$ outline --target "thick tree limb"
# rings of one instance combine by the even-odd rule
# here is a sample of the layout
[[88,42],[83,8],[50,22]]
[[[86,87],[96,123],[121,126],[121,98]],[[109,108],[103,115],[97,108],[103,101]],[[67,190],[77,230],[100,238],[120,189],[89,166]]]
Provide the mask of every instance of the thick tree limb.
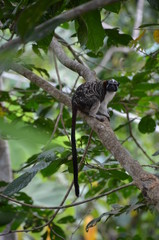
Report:
[[[110,126],[109,122],[106,119],[104,123],[102,123],[95,119],[89,117],[82,114],[84,118],[87,122],[97,134],[102,143],[114,156],[120,163],[129,174],[130,174],[138,188],[142,191],[144,195],[150,203],[155,205],[159,212],[159,179],[155,176],[143,170],[139,163],[133,159],[127,151],[123,147],[119,142]],[[69,65],[65,63],[70,61],[70,60],[64,53],[59,44],[57,44],[55,37],[53,40],[53,47],[57,47],[56,48],[56,52],[54,48],[54,50],[58,59],[63,65],[67,66]],[[71,69],[75,71],[76,71],[78,65],[78,69],[82,68],[81,69],[81,76],[83,67],[80,63],[72,61],[71,64]],[[89,77],[85,80],[89,81]],[[90,75],[85,73],[85,75],[89,76]]]
[[[87,81],[92,81],[96,80],[95,74],[96,73],[89,70],[91,69],[89,69],[85,66],[76,61],[72,60],[66,56],[65,52],[63,50],[58,42],[54,36],[53,40],[54,39],[51,43],[51,45],[50,45],[59,60],[63,65],[77,73],[81,76]],[[59,50],[60,48],[60,52]]]
[[44,90],[59,101],[60,102],[68,106],[69,107],[71,107],[71,101],[69,97],[51,85],[52,84],[39,77],[31,71],[28,69],[24,67],[19,64],[12,64],[11,67],[12,70],[20,74],[25,77],[38,86]]
[[[108,120],[102,123],[95,119],[87,116],[81,113],[80,115],[90,126],[97,134],[99,138],[102,143],[113,155],[119,162],[124,169],[128,172],[133,179],[136,185],[142,192],[144,196],[147,200],[149,204],[154,204],[156,208],[159,212],[159,179],[155,176],[143,170],[139,163],[131,157],[127,150],[123,148],[123,147],[117,139],[114,133],[109,124]],[[37,85],[46,91],[55,98],[69,107],[71,106],[71,102],[69,97],[63,93],[58,90],[49,83],[44,80],[33,73],[29,70],[17,64],[13,64],[11,69],[24,76]],[[65,64],[66,59],[70,60],[64,53],[59,44],[55,46],[57,55],[61,63]],[[83,69],[83,66],[79,63],[75,62],[75,69],[77,69],[77,63],[79,68]],[[73,61],[70,63],[73,64]],[[82,69],[81,72],[82,75]],[[60,53],[61,50],[61,55]]]

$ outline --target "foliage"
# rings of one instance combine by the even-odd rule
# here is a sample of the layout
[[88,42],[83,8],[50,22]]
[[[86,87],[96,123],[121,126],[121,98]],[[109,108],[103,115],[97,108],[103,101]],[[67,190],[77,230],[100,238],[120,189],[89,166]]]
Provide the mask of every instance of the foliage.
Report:
[[[119,1],[91,11],[72,19],[67,18],[66,13],[82,4],[89,2],[85,0],[63,1],[59,0],[49,1],[31,0],[11,1],[5,0],[0,2],[1,39],[0,58],[0,67],[4,84],[0,91],[0,137],[8,141],[10,150],[10,154],[14,176],[14,180],[6,186],[6,182],[0,181],[0,187],[6,187],[2,193],[6,198],[0,197],[0,231],[4,230],[7,224],[11,223],[11,231],[24,230],[35,239],[71,239],[79,239],[83,236],[88,239],[82,229],[83,223],[90,213],[93,219],[88,223],[86,230],[96,225],[98,233],[98,239],[111,239],[113,234],[113,239],[158,239],[159,235],[157,216],[147,204],[136,187],[130,186],[111,193],[94,201],[93,197],[108,192],[132,181],[132,179],[102,145],[94,132],[79,177],[80,187],[82,191],[81,201],[90,200],[89,202],[73,208],[66,208],[56,215],[56,209],[49,208],[49,206],[59,206],[67,191],[72,180],[72,162],[70,137],[71,125],[71,111],[60,103],[46,92],[17,74],[9,71],[11,65],[15,62],[20,64],[60,89],[71,97],[74,90],[83,80],[78,81],[74,86],[77,77],[67,69],[53,63],[49,47],[55,31],[58,39],[67,48],[66,52],[71,58],[70,49],[83,61],[93,70],[97,71],[99,79],[113,78],[120,82],[120,90],[109,106],[115,110],[114,115],[111,111],[111,121],[112,127],[120,140],[137,161],[145,165],[145,169],[158,175],[158,167],[157,158],[159,151],[158,139],[159,105],[159,67],[158,24],[157,19],[159,12],[158,0],[145,1],[144,5],[143,20],[138,29],[138,37],[133,39],[134,24],[136,17],[137,1]],[[78,119],[76,127],[77,135],[77,146],[79,161],[83,157],[85,149],[88,143],[91,130],[86,123]],[[75,202],[74,191],[73,190],[66,200],[67,205]],[[15,204],[10,198],[18,201],[23,204]],[[101,61],[109,56],[109,63]],[[62,81],[58,81],[57,70]],[[126,113],[122,119],[119,113]],[[15,43],[16,36],[20,43]],[[106,217],[107,222],[102,220]]]

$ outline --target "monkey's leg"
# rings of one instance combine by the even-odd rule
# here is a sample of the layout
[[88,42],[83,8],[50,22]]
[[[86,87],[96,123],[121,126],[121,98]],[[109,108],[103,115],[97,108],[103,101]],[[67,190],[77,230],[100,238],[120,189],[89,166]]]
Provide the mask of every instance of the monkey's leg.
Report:
[[98,113],[98,114],[103,116],[106,117],[110,122],[110,118],[107,107],[105,104],[101,103]]
[[105,117],[100,115],[97,115],[97,113],[100,107],[100,101],[98,100],[96,100],[90,109],[89,114],[89,116],[93,117],[99,120],[100,121],[104,121],[105,119]]

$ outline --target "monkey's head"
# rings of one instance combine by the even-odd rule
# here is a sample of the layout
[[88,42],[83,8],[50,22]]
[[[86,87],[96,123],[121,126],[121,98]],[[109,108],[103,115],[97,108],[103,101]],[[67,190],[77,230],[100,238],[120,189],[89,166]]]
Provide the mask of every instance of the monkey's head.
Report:
[[116,92],[117,91],[120,84],[120,83],[113,79],[107,81],[106,90],[110,92]]

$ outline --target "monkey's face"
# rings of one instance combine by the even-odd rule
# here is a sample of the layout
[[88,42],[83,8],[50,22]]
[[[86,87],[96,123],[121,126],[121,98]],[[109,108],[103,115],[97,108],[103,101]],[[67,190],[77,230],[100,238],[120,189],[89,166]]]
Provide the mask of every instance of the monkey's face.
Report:
[[120,84],[120,83],[113,79],[107,81],[106,90],[110,92],[116,92],[117,91]]

